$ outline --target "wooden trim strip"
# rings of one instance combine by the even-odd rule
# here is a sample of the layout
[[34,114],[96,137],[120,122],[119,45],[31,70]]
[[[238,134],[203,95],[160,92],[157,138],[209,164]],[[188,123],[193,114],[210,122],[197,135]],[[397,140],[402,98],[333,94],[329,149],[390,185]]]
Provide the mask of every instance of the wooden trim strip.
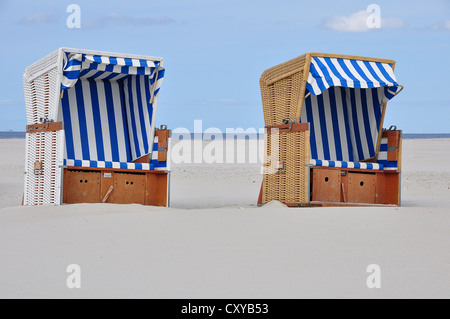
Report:
[[378,204],[362,203],[358,203],[344,202],[346,203],[340,202],[331,202],[315,201],[311,201],[309,206],[329,207],[380,207],[396,207],[399,205],[391,204]]
[[[131,162],[133,163],[149,163],[151,162],[150,158],[150,154],[145,154],[147,155],[142,156],[139,158],[138,158]],[[152,146],[153,148],[153,145]]]
[[62,122],[50,122],[46,123],[38,124],[27,125],[26,128],[26,133],[33,133],[44,132],[57,131],[62,130]]
[[267,134],[272,134],[272,130],[278,129],[278,133],[295,132],[301,132],[308,131],[309,129],[309,123],[294,123],[290,124],[286,124],[273,126],[266,126]]
[[395,64],[395,60],[389,59],[376,58],[372,57],[355,56],[351,55],[331,54],[327,53],[311,52],[311,56],[316,57],[323,57],[334,58],[345,59],[356,60],[374,62],[378,62],[391,64]]
[[103,198],[102,203],[105,203],[108,199],[111,193],[114,189],[114,186],[110,186],[109,190],[107,192]]
[[350,172],[352,171],[364,173],[369,173],[374,174],[378,173],[385,174],[398,173],[398,171],[396,170],[385,170],[369,169],[353,168],[341,167],[321,166],[309,166],[313,169],[329,169],[345,171]]
[[300,89],[300,93],[299,100],[297,104],[296,115],[295,113],[295,118],[299,123],[300,121],[303,103],[306,97],[305,98],[306,89],[306,85],[308,77],[310,70],[311,59],[312,55],[311,53],[307,53],[306,58],[305,65],[303,71],[302,84]]
[[[382,104],[382,115],[380,121],[379,131],[378,134],[377,143],[375,151],[375,157],[377,158],[378,156],[381,143],[381,138],[384,137],[383,134],[383,130],[385,115],[386,110],[387,106],[387,102],[386,102]],[[397,63],[393,60],[388,60],[391,61],[392,61],[392,67],[393,73],[395,70],[395,63]],[[388,63],[390,62],[385,62]]]
[[111,172],[115,172],[122,173],[120,172],[135,173],[140,173],[159,174],[164,174],[168,173],[166,171],[158,170],[147,170],[129,169],[109,168],[88,167],[67,166],[66,168],[69,170],[86,171],[100,171]]
[[162,162],[167,161],[168,144],[168,140],[170,136],[171,132],[172,131],[165,129],[167,130],[158,130],[154,133],[158,136],[158,161]]

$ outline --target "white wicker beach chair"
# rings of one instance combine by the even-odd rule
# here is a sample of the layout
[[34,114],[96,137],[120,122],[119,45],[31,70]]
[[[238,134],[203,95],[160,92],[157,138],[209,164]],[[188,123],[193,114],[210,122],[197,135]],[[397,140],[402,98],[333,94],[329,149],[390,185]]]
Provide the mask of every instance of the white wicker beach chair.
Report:
[[24,205],[33,205],[87,202],[134,203],[164,206],[169,204],[169,158],[167,154],[170,141],[170,132],[165,127],[155,131],[155,122],[159,91],[164,75],[163,58],[61,48],[25,69],[23,80],[27,117]]

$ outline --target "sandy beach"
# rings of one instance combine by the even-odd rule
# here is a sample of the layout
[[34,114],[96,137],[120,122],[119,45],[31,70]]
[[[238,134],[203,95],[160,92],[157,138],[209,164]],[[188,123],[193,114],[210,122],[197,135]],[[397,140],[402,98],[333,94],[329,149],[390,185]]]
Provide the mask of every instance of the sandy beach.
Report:
[[[259,209],[256,204],[261,181],[260,164],[179,164],[172,167],[171,208],[160,208],[137,205],[83,204],[48,207],[21,207],[25,145],[24,139],[1,139],[0,145],[0,297],[63,298],[123,297],[128,298],[434,298],[450,298],[450,139],[411,139],[403,141],[402,206],[381,208],[289,208],[273,202]],[[366,284],[367,268],[371,263],[381,266],[381,289],[369,289]],[[78,264],[81,268],[81,289],[67,289],[68,264]]]

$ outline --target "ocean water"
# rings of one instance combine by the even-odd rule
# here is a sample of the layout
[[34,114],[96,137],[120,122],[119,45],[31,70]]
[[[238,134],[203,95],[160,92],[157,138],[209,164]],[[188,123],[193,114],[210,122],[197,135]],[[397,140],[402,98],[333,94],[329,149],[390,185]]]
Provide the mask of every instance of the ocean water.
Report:
[[[403,138],[408,139],[422,139],[443,138],[450,138],[450,133],[403,133]],[[25,132],[5,131],[0,131],[0,139],[6,139],[25,138]],[[242,138],[247,139],[252,139],[263,138],[263,134],[250,134],[250,136],[242,134],[238,134],[234,137],[240,139]],[[195,133],[190,133],[190,139],[205,139],[205,135],[204,137],[203,134]],[[175,134],[171,135],[174,140],[183,139],[180,135]],[[223,132],[222,139],[226,139],[226,134]],[[220,138],[219,136],[215,138]]]
[[[421,139],[442,138],[450,138],[450,133],[403,133],[402,137],[405,139]],[[233,137],[236,139],[255,139],[264,138],[263,134],[256,133],[247,135],[243,134],[237,134]],[[200,133],[191,133],[190,136],[191,139],[210,139],[210,136],[206,137]],[[185,138],[185,136],[178,135],[173,133],[172,138],[176,140]],[[221,137],[217,136],[216,138],[226,139],[226,135],[224,132]]]
[[450,138],[450,133],[403,133],[403,138],[406,139],[422,139],[441,138]]
[[7,131],[0,131],[0,139],[12,139],[21,138],[25,138],[25,132],[21,132]]

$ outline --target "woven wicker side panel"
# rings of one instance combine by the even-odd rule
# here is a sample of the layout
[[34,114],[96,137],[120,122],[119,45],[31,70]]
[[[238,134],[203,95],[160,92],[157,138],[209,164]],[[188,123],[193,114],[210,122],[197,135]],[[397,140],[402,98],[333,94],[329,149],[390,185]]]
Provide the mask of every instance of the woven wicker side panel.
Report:
[[[43,205],[47,204],[60,205],[61,183],[61,168],[63,161],[64,130],[54,132],[48,132],[28,133],[26,137],[26,143],[27,153],[26,155],[24,205]],[[43,165],[43,170],[34,172],[34,162],[41,162]]]
[[[263,202],[264,204],[273,200],[277,200],[283,203],[292,204],[300,204],[309,202],[308,182],[309,160],[309,145],[310,131],[292,132],[278,134],[278,137],[274,139],[271,135],[267,134],[266,145],[266,153],[279,168],[278,173],[265,174],[263,178]],[[265,168],[267,173],[269,166],[275,164],[273,163],[265,163]],[[278,151],[278,162],[276,160]]]
[[27,82],[25,78],[23,83],[27,117],[27,125],[36,124],[40,123],[40,118],[45,118],[57,120],[53,118],[58,105],[55,105],[55,95],[59,94],[56,81],[57,75],[57,68],[55,67],[47,72],[39,76],[31,82]]
[[264,117],[266,126],[279,125],[281,124],[283,119],[295,120],[296,109],[298,105],[303,77],[303,68],[300,71],[282,79],[268,86],[261,82],[261,88],[263,108]]
[[287,119],[297,121],[296,116],[296,112],[299,101],[300,94],[305,83],[302,83],[304,70],[306,61],[306,54],[293,59],[273,67],[263,72],[260,80],[260,84],[265,124],[267,126],[278,125],[282,124],[282,119]]

